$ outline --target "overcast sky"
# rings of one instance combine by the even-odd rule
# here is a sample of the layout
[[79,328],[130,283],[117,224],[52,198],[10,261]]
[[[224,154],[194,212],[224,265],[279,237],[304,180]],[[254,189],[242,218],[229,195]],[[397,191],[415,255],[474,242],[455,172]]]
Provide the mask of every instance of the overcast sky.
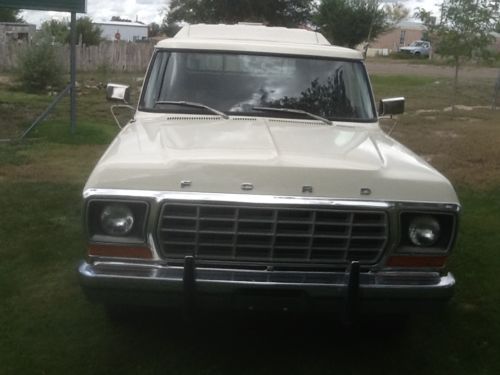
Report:
[[[119,16],[123,18],[127,18],[135,21],[137,19],[147,24],[153,22],[161,23],[168,0],[87,0],[87,14],[95,21],[109,21],[112,16]],[[70,17],[68,13],[31,11],[23,11],[23,17],[27,22],[39,25],[44,21],[53,18],[61,19]],[[407,7],[412,10],[411,15],[416,7],[421,7],[427,9],[438,9],[434,6],[441,0],[403,0]],[[396,2],[393,0],[388,0],[387,2]]]

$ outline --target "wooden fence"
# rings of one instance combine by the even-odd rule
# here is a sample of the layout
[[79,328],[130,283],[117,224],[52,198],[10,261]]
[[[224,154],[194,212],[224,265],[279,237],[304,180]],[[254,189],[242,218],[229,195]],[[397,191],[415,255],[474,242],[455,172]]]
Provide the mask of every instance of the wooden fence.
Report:
[[[80,71],[94,71],[100,69],[104,69],[112,71],[137,72],[145,71],[153,52],[154,46],[154,42],[142,42],[138,43],[124,42],[103,42],[97,46],[77,46],[77,69]],[[28,46],[24,44],[8,43],[6,44],[0,44],[0,71],[6,71],[13,70],[17,65],[18,57]],[[62,46],[53,46],[59,56],[61,63],[69,70],[69,58],[70,50],[68,45]]]

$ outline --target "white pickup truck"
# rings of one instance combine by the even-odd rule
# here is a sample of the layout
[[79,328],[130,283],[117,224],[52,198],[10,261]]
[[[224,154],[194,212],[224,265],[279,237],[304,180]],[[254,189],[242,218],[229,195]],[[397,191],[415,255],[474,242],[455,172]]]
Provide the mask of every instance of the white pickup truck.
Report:
[[[79,267],[80,284],[92,300],[107,303],[151,304],[193,308],[258,309],[337,311],[413,311],[425,306],[434,308],[451,297],[455,281],[445,264],[455,242],[460,205],[451,183],[427,163],[383,132],[379,126],[379,116],[402,113],[405,98],[382,99],[378,112],[361,54],[354,50],[333,46],[319,33],[304,30],[248,25],[194,25],[185,27],[174,37],[157,44],[133,118],[121,131],[95,167],[83,191],[85,226],[88,242],[86,258]],[[110,97],[121,98],[128,96],[122,86],[110,87]]]

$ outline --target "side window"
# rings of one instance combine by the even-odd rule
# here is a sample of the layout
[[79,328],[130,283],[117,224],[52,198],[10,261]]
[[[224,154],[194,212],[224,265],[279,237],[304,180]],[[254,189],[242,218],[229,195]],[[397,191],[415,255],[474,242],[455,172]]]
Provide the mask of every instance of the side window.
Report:
[[406,30],[401,30],[400,36],[400,40],[399,42],[400,46],[403,46],[405,43],[405,38]]
[[153,108],[156,102],[160,88],[162,84],[164,70],[170,54],[161,52],[156,55],[148,78],[147,79],[145,90],[143,96],[143,102],[140,104],[148,108]]

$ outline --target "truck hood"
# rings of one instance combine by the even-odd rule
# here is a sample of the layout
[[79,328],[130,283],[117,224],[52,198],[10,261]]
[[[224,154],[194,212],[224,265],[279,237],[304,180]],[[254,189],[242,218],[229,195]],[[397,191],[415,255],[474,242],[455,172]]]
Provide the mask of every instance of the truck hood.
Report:
[[[156,114],[139,114],[135,122],[126,126],[112,143],[91,174],[85,189],[111,189],[256,194],[279,196],[308,196],[341,199],[457,203],[456,194],[447,179],[413,153],[383,133],[376,124],[359,124],[341,123],[332,127],[316,121],[243,117],[233,117],[227,121],[215,116],[195,116]],[[253,190],[241,190],[244,183],[253,185]],[[181,187],[181,181],[190,181],[190,186]],[[303,186],[312,186],[312,191],[303,192]]]

